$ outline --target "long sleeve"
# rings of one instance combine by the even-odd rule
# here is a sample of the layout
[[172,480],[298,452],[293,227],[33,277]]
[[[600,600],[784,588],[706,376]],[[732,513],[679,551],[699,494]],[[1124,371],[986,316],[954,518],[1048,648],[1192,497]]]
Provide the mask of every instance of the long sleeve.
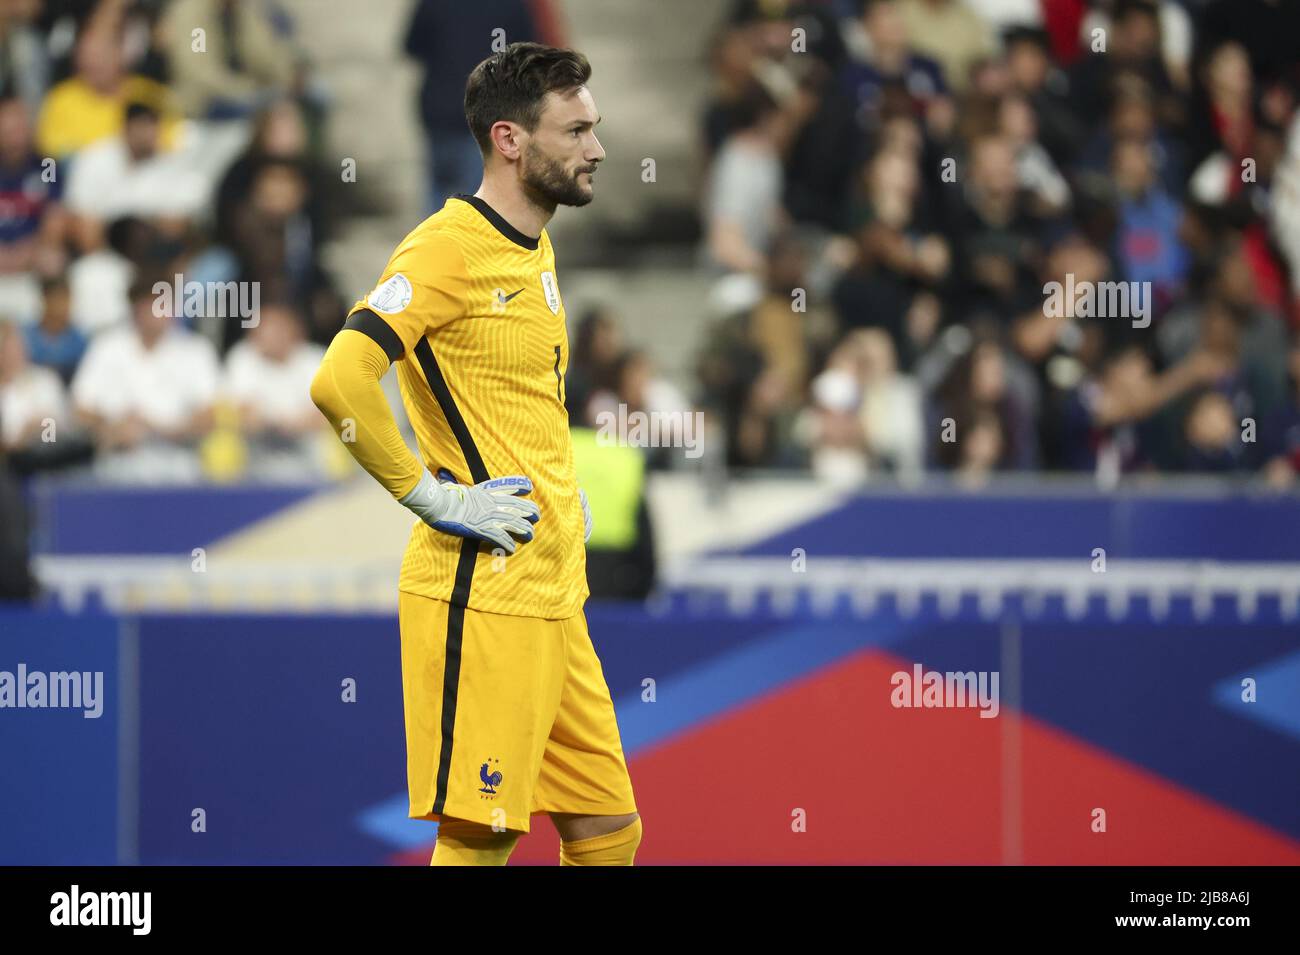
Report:
[[403,440],[379,381],[389,368],[389,358],[378,344],[362,332],[346,327],[333,339],[312,382],[311,398],[328,420],[358,463],[395,498],[401,498],[414,488],[423,474],[424,467]]

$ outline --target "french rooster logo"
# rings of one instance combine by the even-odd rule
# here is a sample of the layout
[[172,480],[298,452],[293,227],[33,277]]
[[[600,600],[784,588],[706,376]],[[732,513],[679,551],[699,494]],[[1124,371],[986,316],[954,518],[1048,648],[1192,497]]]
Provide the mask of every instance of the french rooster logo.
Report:
[[485,784],[478,792],[494,795],[497,793],[496,787],[502,782],[503,776],[500,770],[489,772],[489,762],[484,762],[480,769],[480,780]]

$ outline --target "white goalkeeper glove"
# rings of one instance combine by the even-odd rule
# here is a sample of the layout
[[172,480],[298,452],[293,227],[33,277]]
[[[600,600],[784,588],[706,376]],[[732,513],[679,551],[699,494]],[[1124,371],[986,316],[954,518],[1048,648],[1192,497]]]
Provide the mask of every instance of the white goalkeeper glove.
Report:
[[513,555],[517,545],[511,534],[526,542],[534,538],[532,524],[539,520],[540,512],[536,503],[521,496],[532,492],[532,482],[525,476],[499,477],[470,486],[456,483],[452,475],[444,469],[439,471],[437,478],[426,470],[416,487],[399,501],[433,529],[458,536],[486,541]]
[[584,492],[580,487],[579,492],[584,521],[584,544],[588,542],[592,533],[593,523],[592,517],[587,497]]

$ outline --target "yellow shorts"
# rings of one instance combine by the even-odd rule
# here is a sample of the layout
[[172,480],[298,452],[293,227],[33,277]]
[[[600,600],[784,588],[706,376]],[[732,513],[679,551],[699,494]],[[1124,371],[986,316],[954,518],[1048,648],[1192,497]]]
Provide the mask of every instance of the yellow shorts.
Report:
[[532,813],[549,812],[613,816],[637,811],[609,691],[589,635],[584,614],[556,620],[482,612],[402,591],[399,603],[410,817],[436,820],[445,815],[528,833]]

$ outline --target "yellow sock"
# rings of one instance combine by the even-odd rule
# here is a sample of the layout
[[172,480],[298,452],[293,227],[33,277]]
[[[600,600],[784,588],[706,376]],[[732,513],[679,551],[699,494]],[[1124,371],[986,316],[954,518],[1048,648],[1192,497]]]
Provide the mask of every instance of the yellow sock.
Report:
[[504,866],[522,833],[512,831],[494,832],[489,826],[458,819],[444,819],[440,824],[435,848],[430,862],[431,866]]
[[642,825],[639,815],[633,822],[619,830],[582,840],[561,843],[560,864],[572,866],[631,866],[642,837]]

